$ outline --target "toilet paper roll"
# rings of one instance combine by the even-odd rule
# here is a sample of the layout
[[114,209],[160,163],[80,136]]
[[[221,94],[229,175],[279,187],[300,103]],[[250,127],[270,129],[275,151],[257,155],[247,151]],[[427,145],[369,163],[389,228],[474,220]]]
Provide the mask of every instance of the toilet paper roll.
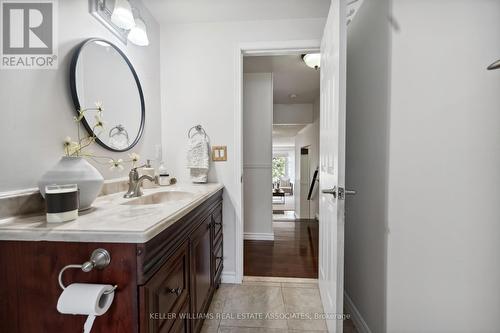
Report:
[[66,314],[99,316],[105,313],[110,307],[114,298],[114,292],[109,294],[104,293],[113,289],[113,286],[105,284],[97,284],[75,283],[66,287],[60,296],[57,305],[57,310],[61,313]]

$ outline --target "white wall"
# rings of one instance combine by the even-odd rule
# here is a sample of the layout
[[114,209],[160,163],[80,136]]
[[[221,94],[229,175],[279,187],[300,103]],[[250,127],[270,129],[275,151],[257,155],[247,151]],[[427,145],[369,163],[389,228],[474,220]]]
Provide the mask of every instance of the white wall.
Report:
[[304,19],[297,20],[255,21],[214,23],[172,24],[162,25],[161,33],[162,43],[162,93],[164,148],[168,166],[180,181],[189,181],[188,174],[185,168],[185,158],[186,132],[188,128],[198,123],[203,125],[210,137],[213,144],[223,144],[228,146],[228,161],[213,164],[209,176],[209,181],[219,181],[225,185],[224,201],[225,265],[225,277],[235,273],[235,249],[234,240],[236,217],[235,208],[240,206],[240,194],[236,186],[240,179],[240,171],[235,168],[235,121],[236,109],[235,54],[237,45],[244,42],[321,39],[325,19]]
[[498,332],[500,328],[500,259],[500,204],[500,71],[486,71],[486,67],[500,56],[500,2],[489,0],[422,1],[396,0],[393,4],[393,16],[402,29],[392,34],[392,80],[390,131],[388,271],[387,328],[389,332]]
[[273,119],[273,124],[283,124],[287,125],[298,124],[307,124],[313,122],[313,104],[274,104]]
[[[319,107],[320,103],[318,98],[313,105],[313,123],[306,126],[299,132],[295,138],[295,153],[296,157],[295,162],[295,173],[294,192],[296,196],[295,205],[295,213],[301,218],[315,218],[317,213],[319,212],[319,197],[318,193],[319,183],[317,184],[313,193],[312,199],[309,203],[309,212],[308,217],[305,209],[301,209],[301,205],[305,205],[305,201],[300,199],[301,193],[301,181],[300,162],[301,148],[309,145],[310,169],[310,174],[309,179],[312,179],[315,171],[319,164],[319,132],[320,128],[319,117]],[[305,180],[304,184],[308,189],[303,189],[304,193],[308,193],[309,182]]]
[[272,224],[272,174],[271,170],[272,150],[273,97],[273,75],[269,73],[245,73],[243,79],[243,140],[244,210],[244,227],[245,237],[255,239],[274,239]]
[[388,0],[366,0],[348,28],[347,55],[346,170],[346,187],[357,190],[357,195],[346,197],[345,248],[345,291],[354,304],[373,333],[381,333],[386,331],[386,254],[388,155],[389,88],[390,36],[389,25],[387,19],[390,8]]
[[[159,41],[159,26],[145,8],[140,11],[147,23],[151,45],[147,48],[130,45],[126,47],[120,42],[88,12],[88,1],[59,1],[59,70],[2,70],[0,74],[0,99],[2,114],[0,125],[1,140],[0,154],[3,158],[0,168],[0,192],[35,187],[40,176],[55,164],[63,154],[62,141],[66,136],[76,137],[76,128],[73,120],[74,108],[70,95],[68,78],[69,74],[69,63],[74,47],[86,38],[93,37],[102,37],[114,43],[124,50],[136,69],[144,91],[146,110],[146,124],[144,135],[140,142],[133,150],[145,158],[154,156],[154,144],[161,144],[160,108]],[[127,170],[120,173],[109,172],[108,166],[95,165],[107,179],[126,176]],[[116,154],[95,146],[92,149],[95,154],[126,158],[127,154]]]

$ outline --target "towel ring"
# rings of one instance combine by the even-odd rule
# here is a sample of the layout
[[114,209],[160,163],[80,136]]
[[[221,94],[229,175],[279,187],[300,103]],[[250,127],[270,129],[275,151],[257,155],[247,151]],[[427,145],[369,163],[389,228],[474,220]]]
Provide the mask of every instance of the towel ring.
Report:
[[[60,286],[63,290],[66,289],[62,281],[62,276],[64,272],[68,269],[72,268],[76,268],[80,269],[85,272],[90,272],[93,268],[102,269],[108,266],[111,260],[109,252],[104,249],[100,248],[93,251],[89,261],[82,264],[73,264],[67,265],[60,270],[58,277],[58,281]],[[114,285],[111,289],[104,292],[104,294],[111,294],[116,290],[118,286]]]
[[[206,137],[208,138],[208,136],[206,132],[201,125],[197,125],[192,127],[191,127],[188,132],[188,138],[192,138],[194,135],[198,134],[202,134]],[[191,135],[191,132],[194,130],[196,130],[196,132]]]
[[127,142],[128,144],[129,142],[129,136],[127,131],[124,127],[123,125],[119,124],[109,130],[109,135],[107,136],[111,137],[116,135],[123,134],[126,136]]

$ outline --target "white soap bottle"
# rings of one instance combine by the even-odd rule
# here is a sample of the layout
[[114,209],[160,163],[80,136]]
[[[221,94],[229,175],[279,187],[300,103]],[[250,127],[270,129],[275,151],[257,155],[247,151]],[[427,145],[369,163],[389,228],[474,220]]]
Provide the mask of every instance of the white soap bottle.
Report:
[[162,186],[166,186],[170,185],[170,177],[164,164],[163,161],[161,161],[158,170],[158,175],[159,185]]

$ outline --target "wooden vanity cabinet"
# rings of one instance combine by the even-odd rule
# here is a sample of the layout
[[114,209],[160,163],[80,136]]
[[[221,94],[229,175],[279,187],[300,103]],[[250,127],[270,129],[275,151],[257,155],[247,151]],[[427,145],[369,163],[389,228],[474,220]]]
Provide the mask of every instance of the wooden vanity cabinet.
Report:
[[200,332],[203,324],[203,315],[207,312],[215,289],[220,284],[222,268],[222,202],[221,191],[169,229],[170,233],[164,235],[160,234],[142,247],[138,247],[139,265],[139,283],[144,282],[139,288],[140,328],[140,333],[193,332]]
[[59,271],[68,264],[84,263],[95,248],[106,248],[111,253],[111,263],[104,269],[85,273],[77,269],[65,271],[63,281],[65,285],[76,282],[85,283],[106,283],[118,285],[112,306],[104,315],[97,317],[92,328],[93,333],[199,333],[202,327],[204,316],[210,304],[215,288],[220,284],[222,263],[222,189],[208,198],[193,210],[145,243],[129,243],[33,241],[0,241],[0,264],[5,268],[0,270],[0,332],[19,333],[57,332],[72,333],[81,332],[87,316],[60,314],[56,309],[57,301],[62,291],[57,281]]

